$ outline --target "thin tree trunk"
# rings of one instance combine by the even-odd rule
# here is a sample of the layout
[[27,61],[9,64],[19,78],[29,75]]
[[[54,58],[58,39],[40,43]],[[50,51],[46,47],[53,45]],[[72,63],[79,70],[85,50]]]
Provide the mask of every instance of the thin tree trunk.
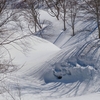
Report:
[[99,13],[98,8],[96,8],[97,12],[97,22],[98,28],[99,40],[100,38],[100,28],[99,17]]
[[100,24],[98,22],[98,28],[99,38],[100,40]]
[[64,21],[63,19],[64,23],[64,31],[66,31],[66,11],[65,4],[65,0],[64,1],[63,7],[64,13]]
[[75,25],[72,26],[73,36],[75,35],[74,26]]
[[64,11],[64,31],[66,31],[66,17],[65,19],[66,15]]
[[36,21],[35,24],[35,33],[37,30]]

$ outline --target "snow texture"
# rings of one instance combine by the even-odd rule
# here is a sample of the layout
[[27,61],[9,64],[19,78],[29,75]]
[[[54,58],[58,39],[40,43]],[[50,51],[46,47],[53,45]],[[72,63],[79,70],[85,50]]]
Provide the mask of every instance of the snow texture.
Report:
[[[82,28],[83,30],[90,29],[91,31],[92,32],[82,31],[81,31],[73,37],[70,34],[70,28],[65,32],[62,31],[62,25],[59,24],[55,19],[56,18],[50,18],[50,17],[45,11],[41,11],[41,19],[43,19],[45,15],[46,16],[47,16],[45,20],[49,20],[49,21],[51,26],[49,26],[43,31],[44,33],[43,37],[47,39],[46,33],[52,33],[49,35],[54,35],[52,39],[48,37],[48,40],[52,42],[52,43],[49,42],[36,36],[31,37],[31,39],[27,37],[27,41],[30,42],[29,48],[30,47],[34,47],[28,49],[27,53],[23,54],[24,53],[23,49],[19,47],[20,46],[14,44],[14,45],[19,50],[17,50],[11,45],[6,45],[6,48],[10,51],[12,59],[13,58],[14,58],[13,63],[19,65],[24,65],[21,69],[17,70],[17,71],[7,75],[4,79],[0,89],[4,89],[4,90],[7,91],[0,95],[0,100],[13,100],[13,96],[16,100],[64,100],[87,100],[89,99],[94,100],[99,100],[100,96],[100,40],[96,38],[97,31],[97,27],[96,23],[92,22],[91,23],[87,22],[83,23],[81,22],[77,22],[76,25],[78,27],[77,31]],[[10,57],[6,54],[6,58]],[[5,86],[7,90],[5,90],[4,86]],[[46,25],[48,24],[47,22]],[[39,37],[39,32],[38,35]]]

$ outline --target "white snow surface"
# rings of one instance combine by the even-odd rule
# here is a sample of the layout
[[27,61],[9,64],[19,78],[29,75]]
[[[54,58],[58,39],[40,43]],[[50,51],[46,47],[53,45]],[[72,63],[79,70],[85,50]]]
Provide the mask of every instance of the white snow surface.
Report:
[[[57,47],[55,46],[51,43],[42,39],[35,37],[33,37],[30,41],[30,38],[28,39],[33,47],[33,50],[31,47],[30,49],[25,56],[22,52],[18,51],[14,48],[11,46],[7,46],[11,53],[12,57],[15,57],[13,63],[21,65],[25,64],[24,65],[21,69],[7,76],[8,77],[4,79],[4,83],[6,84],[2,84],[2,85],[7,87],[10,91],[10,94],[8,92],[4,93],[0,100],[5,100],[6,96],[8,100],[11,100],[12,97],[9,95],[11,94],[15,99],[19,99],[20,98],[23,100],[28,100],[26,99],[33,100],[52,100],[50,99],[56,100],[60,100],[58,99],[64,100],[68,99],[69,100],[81,100],[85,99],[86,100],[95,98],[95,100],[99,100],[98,99],[100,95],[99,93],[100,89],[100,79],[99,81],[100,76],[99,71],[94,68],[94,66],[90,65],[92,64],[84,66],[77,62],[76,58],[72,58],[67,61],[67,58],[69,58],[69,55],[72,55],[72,51],[75,52],[80,49],[73,49],[74,47],[74,45],[67,47],[61,50]],[[57,78],[57,76],[62,76],[61,80]],[[88,63],[92,63],[92,61],[88,61]],[[35,44],[33,40],[37,41],[35,42]],[[79,60],[81,60],[80,57]],[[21,95],[21,96],[19,95],[20,93]],[[68,62],[69,60],[69,64]]]
[[[90,32],[86,32],[86,34],[83,34],[83,32],[81,32],[72,38],[70,34],[69,36],[70,30],[62,33],[62,24],[61,27],[58,21],[53,18],[52,18],[43,11],[40,12],[43,14],[40,18],[44,20],[44,16],[47,16],[45,20],[49,20],[52,24],[53,29],[56,29],[51,31],[45,30],[49,33],[50,31],[53,35],[54,33],[54,38],[50,40],[49,38],[48,40],[56,44],[57,46],[49,42],[48,41],[35,36],[30,37],[32,38],[27,37],[26,39],[26,43],[31,43],[25,46],[24,48],[22,45],[12,44],[4,46],[9,50],[10,55],[7,55],[5,57],[7,60],[10,57],[14,58],[13,63],[14,64],[16,64],[22,68],[5,76],[3,80],[1,85],[1,89],[4,89],[4,93],[0,95],[0,100],[52,100],[84,100],[99,100],[100,96],[100,67],[99,69],[100,63],[99,65],[100,58],[99,54],[100,40],[94,38],[94,34],[97,33],[97,30],[93,30],[90,34]],[[88,23],[84,24],[79,22],[78,24],[77,22],[77,27],[82,27],[81,25],[88,27]],[[92,26],[89,26],[91,29],[96,27],[94,23]],[[58,35],[57,37],[57,33],[59,33]],[[67,40],[66,36],[68,36]]]

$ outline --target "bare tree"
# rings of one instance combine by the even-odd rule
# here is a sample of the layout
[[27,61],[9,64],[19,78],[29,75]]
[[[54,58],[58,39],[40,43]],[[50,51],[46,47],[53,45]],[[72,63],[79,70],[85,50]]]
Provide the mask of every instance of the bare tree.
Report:
[[[15,98],[11,93],[11,92],[6,86],[5,81],[7,78],[8,74],[10,74],[15,71],[16,71],[20,68],[24,66],[18,66],[13,64],[13,58],[11,56],[10,52],[7,47],[9,43],[10,46],[12,46],[17,49],[17,47],[15,47],[15,43],[18,46],[22,47],[22,51],[23,49],[23,47],[27,47],[27,45],[28,45],[24,39],[29,36],[31,36],[31,34],[21,34],[21,31],[19,34],[17,28],[18,28],[20,24],[19,21],[20,23],[19,19],[21,16],[18,9],[12,9],[9,7],[13,4],[10,4],[13,2],[9,2],[12,0],[0,0],[0,87],[1,85],[0,90],[0,94],[6,92],[8,93],[13,100],[15,100]],[[20,93],[20,89],[19,91],[19,95],[18,95],[20,99],[21,100]],[[8,99],[7,97],[6,99]]]
[[[16,70],[17,67],[16,66],[12,64],[12,60],[14,59],[12,59],[9,51],[6,47],[6,45],[11,44],[9,45],[15,46],[10,43],[16,44],[18,45],[22,43],[24,46],[28,44],[23,43],[26,41],[22,42],[21,40],[26,38],[27,37],[32,35],[30,34],[26,34],[28,35],[23,34],[19,34],[17,33],[16,35],[17,28],[18,28],[20,24],[19,21],[20,23],[19,19],[20,15],[19,12],[18,14],[19,10],[14,10],[16,9],[13,10],[10,8],[11,0],[0,0],[0,73],[6,73]],[[9,56],[8,60],[7,58],[6,60],[4,57],[6,53],[6,51]]]
[[80,8],[80,6],[78,0],[68,0],[68,10],[67,8],[68,12],[67,10],[70,21],[70,24],[68,21],[68,25],[70,25],[72,29],[73,37],[75,34],[75,25],[76,19],[78,15]]
[[62,8],[63,17],[62,18],[64,25],[64,32],[66,29],[66,15],[67,13],[66,8],[67,4],[66,0],[61,0],[64,1],[60,3]]
[[40,23],[40,17],[39,19],[40,15],[38,9],[37,9],[39,4],[37,3],[40,1],[36,0],[24,0],[24,2],[26,2],[28,6],[28,9],[24,9],[28,12],[28,15],[26,14],[27,15],[26,18],[27,19],[28,19],[30,23],[33,23],[35,28],[35,32],[36,32],[38,28],[39,30],[43,28],[42,27]]
[[56,17],[59,21],[60,9],[59,4],[60,0],[45,0],[46,6],[47,4],[48,9],[47,9],[49,14],[53,17]]
[[[57,18],[58,20],[61,19],[62,19],[63,23],[63,28],[65,29],[63,29],[65,32],[66,28],[66,22],[67,16],[66,18],[67,10],[67,0],[45,0],[46,4],[49,9],[48,10],[50,15]],[[50,11],[49,12],[49,10],[50,10]]]
[[100,0],[82,0],[85,2],[85,6],[82,7],[86,10],[86,12],[90,14],[89,17],[90,15],[89,19],[92,20],[96,21],[98,27],[98,31],[99,37],[100,39]]

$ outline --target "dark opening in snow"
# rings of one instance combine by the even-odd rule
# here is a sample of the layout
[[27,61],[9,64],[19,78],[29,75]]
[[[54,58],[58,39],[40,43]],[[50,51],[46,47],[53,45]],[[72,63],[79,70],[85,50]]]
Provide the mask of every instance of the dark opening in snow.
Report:
[[57,76],[58,79],[62,79],[62,76]]

